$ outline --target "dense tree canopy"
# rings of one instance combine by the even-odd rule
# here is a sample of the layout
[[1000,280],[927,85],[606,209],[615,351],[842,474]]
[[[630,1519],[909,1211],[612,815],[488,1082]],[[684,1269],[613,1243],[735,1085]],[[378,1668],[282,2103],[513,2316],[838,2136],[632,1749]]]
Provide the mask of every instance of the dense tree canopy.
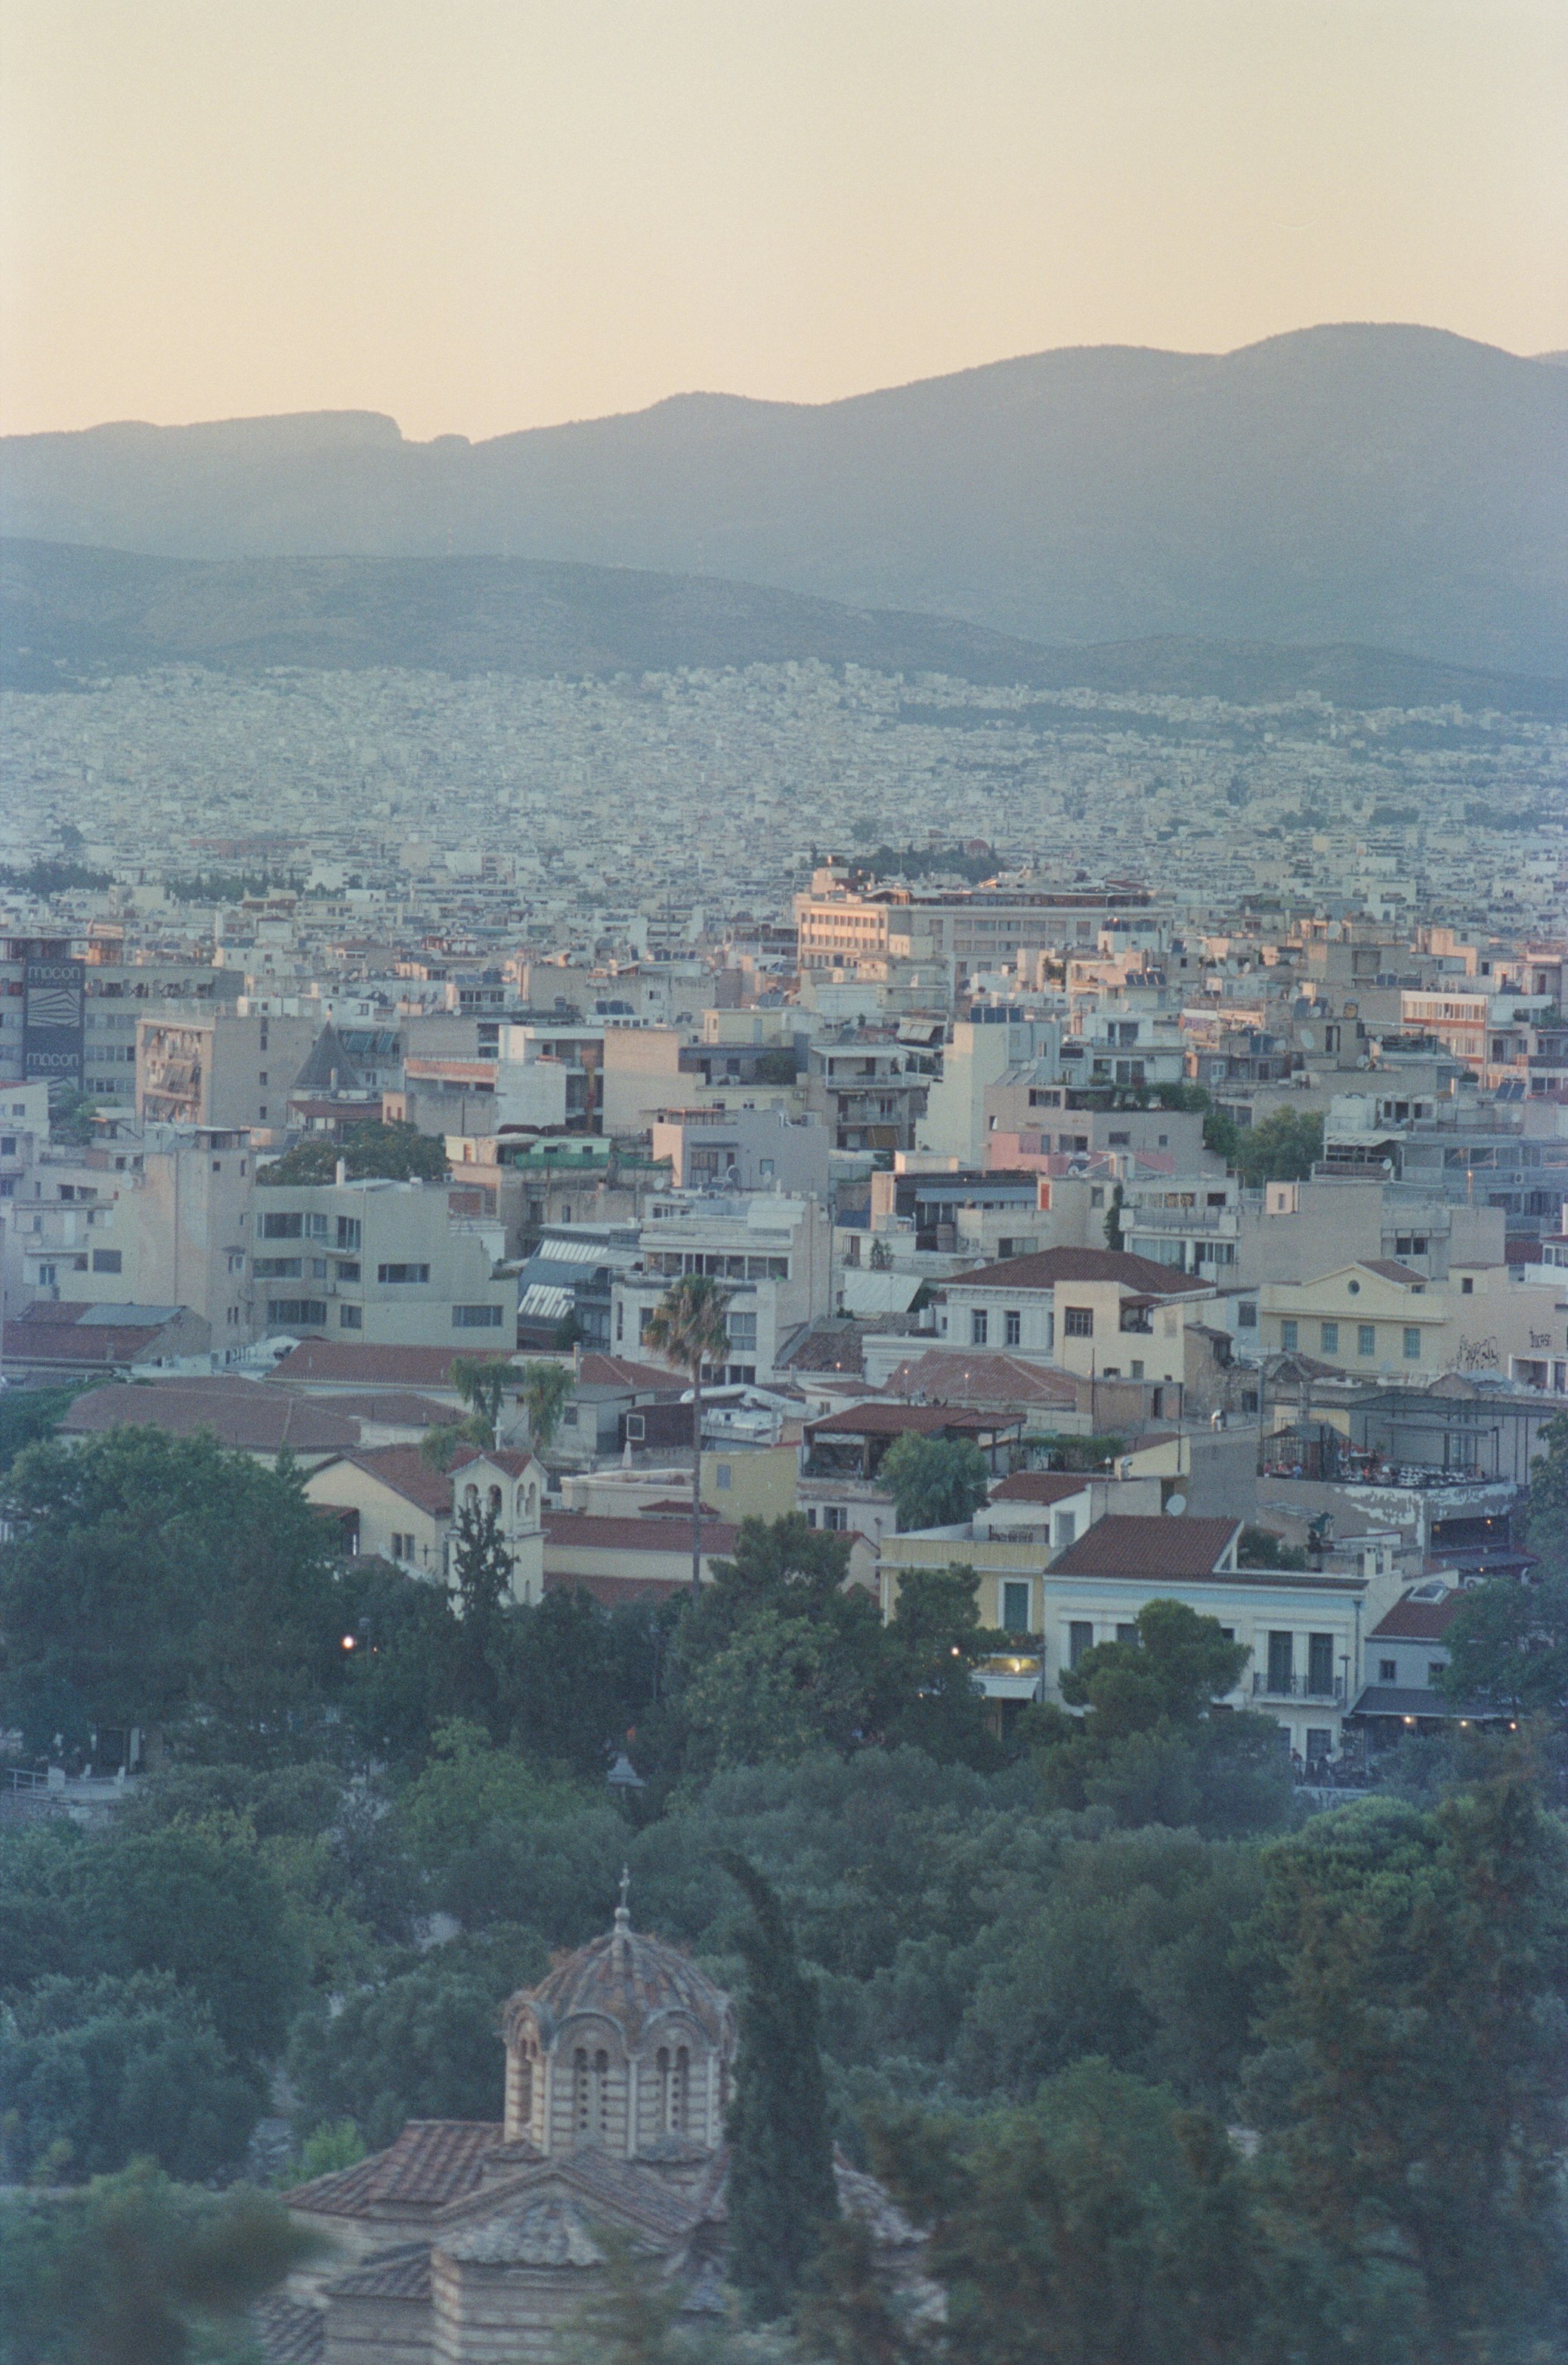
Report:
[[259,1165],[255,1178],[260,1185],[295,1185],[332,1184],[342,1161],[348,1180],[446,1180],[449,1169],[443,1142],[408,1124],[369,1120],[348,1127],[341,1139],[332,1135],[307,1135],[279,1159]]
[[900,1531],[966,1522],[986,1497],[991,1480],[984,1459],[970,1440],[921,1437],[912,1432],[897,1438],[885,1455],[877,1475],[893,1496]]
[[123,1428],[73,1447],[41,1442],[20,1456],[0,1485],[0,1514],[12,1531],[0,1547],[0,1629],[6,1636],[0,1705],[21,1728],[28,1746],[48,1748],[58,1731],[68,1745],[84,1746],[93,1726],[195,1729],[207,1721],[263,1754],[283,1746],[291,1718],[308,1717],[334,1689],[348,1599],[323,1528],[289,1468],[268,1471],[245,1455],[222,1452],[207,1436],[180,1440],[153,1429]]

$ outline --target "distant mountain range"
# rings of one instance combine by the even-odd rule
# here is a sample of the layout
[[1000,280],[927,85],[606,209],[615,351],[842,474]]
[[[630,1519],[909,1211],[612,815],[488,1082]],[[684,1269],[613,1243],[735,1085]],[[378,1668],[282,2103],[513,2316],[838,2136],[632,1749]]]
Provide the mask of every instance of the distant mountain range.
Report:
[[16,689],[62,689],[112,673],[180,663],[236,671],[277,666],[418,667],[572,677],[817,659],[892,672],[953,675],[975,683],[1211,695],[1245,704],[1286,699],[1310,688],[1345,708],[1448,704],[1568,717],[1568,685],[1482,672],[1347,644],[1298,648],[1172,638],[1054,649],[939,615],[864,609],[722,578],[498,558],[188,560],[35,541],[0,543],[0,682]]
[[1555,355],[1527,358],[1417,326],[1348,326],[1308,329],[1218,357],[1113,347],[1056,351],[816,407],[691,393],[633,414],[469,443],[457,435],[413,444],[380,415],[345,412],[169,428],[128,424],[0,443],[0,524],[12,535],[188,557],[487,555],[732,580],[872,609],[927,612],[1045,644],[1174,640],[1377,646],[1469,667],[1553,677],[1568,671],[1568,375]]

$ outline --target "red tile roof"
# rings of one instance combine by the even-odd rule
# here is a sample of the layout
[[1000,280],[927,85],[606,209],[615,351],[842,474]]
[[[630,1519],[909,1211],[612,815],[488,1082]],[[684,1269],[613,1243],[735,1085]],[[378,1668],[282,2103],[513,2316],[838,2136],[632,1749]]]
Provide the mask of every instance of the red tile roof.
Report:
[[1084,1491],[1092,1485],[1092,1473],[1018,1472],[1003,1480],[991,1490],[991,1502],[1019,1502],[1040,1505],[1049,1505]]
[[1052,1563],[1052,1574],[1137,1578],[1162,1581],[1211,1575],[1242,1526],[1239,1520],[1222,1518],[1108,1515],[1093,1524],[1085,1534]]
[[579,1387],[627,1390],[638,1395],[653,1394],[678,1398],[689,1385],[689,1379],[666,1367],[651,1365],[595,1351],[581,1354],[577,1376]]
[[1428,1276],[1394,1260],[1360,1260],[1362,1269],[1395,1283],[1423,1290],[1428,1286]]
[[320,2214],[369,2218],[414,2207],[434,2210],[475,2190],[481,2181],[484,2161],[502,2144],[504,2130],[499,2123],[409,2121],[390,2146],[354,2165],[289,2190],[284,2196],[289,2207]]
[[1018,1416],[949,1406],[920,1406],[883,1401],[867,1402],[805,1424],[808,1435],[895,1437],[907,1433],[928,1437],[951,1429],[968,1434],[987,1433]]
[[[689,1512],[685,1517],[608,1517],[578,1512],[545,1511],[542,1522],[546,1548],[641,1553],[690,1553],[691,1524]],[[728,1556],[734,1551],[740,1531],[736,1524],[717,1520],[704,1520],[701,1529],[701,1551],[706,1556]]]
[[359,1421],[323,1403],[282,1392],[268,1393],[261,1383],[219,1376],[195,1382],[113,1383],[79,1396],[63,1416],[60,1430],[68,1435],[99,1434],[124,1426],[157,1428],[173,1437],[188,1438],[208,1430],[220,1444],[235,1450],[275,1453],[286,1448],[302,1452],[342,1452],[359,1445]]
[[1394,1604],[1371,1632],[1370,1639],[1400,1639],[1439,1641],[1445,1636],[1459,1607],[1462,1597],[1456,1588],[1436,1602],[1418,1601],[1406,1597]]
[[508,1351],[363,1343],[341,1339],[306,1339],[277,1362],[268,1379],[290,1383],[342,1381],[371,1388],[383,1385],[403,1388],[451,1384],[454,1361],[510,1361]]
[[338,1392],[304,1399],[334,1415],[381,1423],[424,1428],[452,1423],[455,1418],[454,1406],[412,1390],[368,1389],[362,1393]]
[[651,1575],[612,1575],[590,1572],[561,1574],[545,1570],[543,1587],[546,1593],[581,1591],[609,1608],[631,1603],[662,1600],[689,1586],[689,1575],[681,1577]]
[[343,1463],[364,1471],[437,1519],[449,1517],[453,1507],[453,1484],[451,1475],[438,1471],[424,1458],[420,1448],[410,1444],[397,1444],[364,1449],[342,1456]]
[[918,1395],[950,1404],[1068,1408],[1077,1404],[1077,1386],[1070,1374],[1002,1353],[969,1352],[950,1350],[931,1350],[896,1367],[886,1384],[889,1395]]
[[950,1276],[948,1287],[1025,1290],[1050,1290],[1059,1283],[1115,1283],[1129,1290],[1162,1295],[1213,1295],[1211,1284],[1181,1269],[1126,1252],[1091,1249],[1063,1248],[1016,1257]]

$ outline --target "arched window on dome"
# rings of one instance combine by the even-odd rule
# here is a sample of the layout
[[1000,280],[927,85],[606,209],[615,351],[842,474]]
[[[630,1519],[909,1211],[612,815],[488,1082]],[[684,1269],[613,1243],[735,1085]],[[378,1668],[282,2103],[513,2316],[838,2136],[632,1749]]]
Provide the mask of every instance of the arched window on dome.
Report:
[[689,2132],[690,2090],[690,2059],[689,2048],[683,2046],[677,2051],[673,2085],[670,2126],[672,2133],[686,2134]]
[[586,2139],[592,2130],[592,2100],[588,2057],[585,2049],[577,2048],[574,2054],[573,2073],[573,2122],[575,2134],[580,2139]]
[[665,2134],[670,2133],[672,2100],[671,2057],[668,2047],[661,2047],[656,2054],[656,2072],[658,2083],[658,2133]]
[[595,2131],[601,2141],[607,2141],[609,2136],[610,2100],[609,2058],[607,2052],[600,2048],[594,2056],[594,2105]]
[[525,2055],[519,2062],[517,2076],[517,2113],[519,2123],[525,2131],[532,2126],[533,2109],[533,2072],[532,2061]]

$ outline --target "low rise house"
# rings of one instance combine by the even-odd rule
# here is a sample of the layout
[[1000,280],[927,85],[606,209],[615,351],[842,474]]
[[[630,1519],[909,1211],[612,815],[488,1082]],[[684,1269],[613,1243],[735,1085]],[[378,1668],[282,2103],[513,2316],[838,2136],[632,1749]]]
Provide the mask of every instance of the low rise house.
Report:
[[205,1378],[110,1383],[78,1396],[60,1421],[58,1434],[68,1440],[84,1440],[128,1428],[154,1429],[172,1438],[188,1439],[206,1433],[226,1450],[243,1452],[271,1468],[285,1452],[305,1473],[362,1444],[360,1420],[331,1405],[288,1391],[269,1389],[262,1381],[225,1373]]
[[504,1449],[460,1448],[449,1470],[439,1471],[415,1445],[395,1445],[353,1451],[322,1463],[305,1482],[308,1498],[341,1525],[346,1551],[356,1556],[378,1556],[434,1583],[451,1583],[453,1551],[463,1509],[495,1511],[503,1542],[514,1562],[510,1593],[516,1602],[537,1603],[543,1597],[544,1578],[543,1520],[547,1474],[532,1454]]
[[1019,1639],[1016,1653],[983,1673],[984,1689],[1001,1701],[1057,1697],[1060,1675],[1100,1642],[1135,1639],[1137,1615],[1149,1600],[1172,1597],[1217,1620],[1229,1638],[1247,1645],[1251,1658],[1227,1704],[1271,1715],[1280,1727],[1282,1743],[1307,1766],[1338,1754],[1347,1711],[1361,1687],[1366,1627],[1380,1614],[1395,1582],[1369,1574],[1280,1573],[1238,1567],[1239,1519],[1110,1515],[1101,1518],[1060,1553],[993,1535],[967,1538],[939,1530],[883,1540],[879,1566],[884,1615],[891,1615],[903,1570],[962,1563],[979,1573],[980,1620]]
[[1444,1368],[1453,1324],[1447,1289],[1431,1284],[1425,1275],[1395,1261],[1375,1259],[1338,1267],[1307,1283],[1265,1284],[1260,1292],[1260,1345],[1263,1354],[1307,1353],[1325,1364],[1356,1375],[1425,1379]]

